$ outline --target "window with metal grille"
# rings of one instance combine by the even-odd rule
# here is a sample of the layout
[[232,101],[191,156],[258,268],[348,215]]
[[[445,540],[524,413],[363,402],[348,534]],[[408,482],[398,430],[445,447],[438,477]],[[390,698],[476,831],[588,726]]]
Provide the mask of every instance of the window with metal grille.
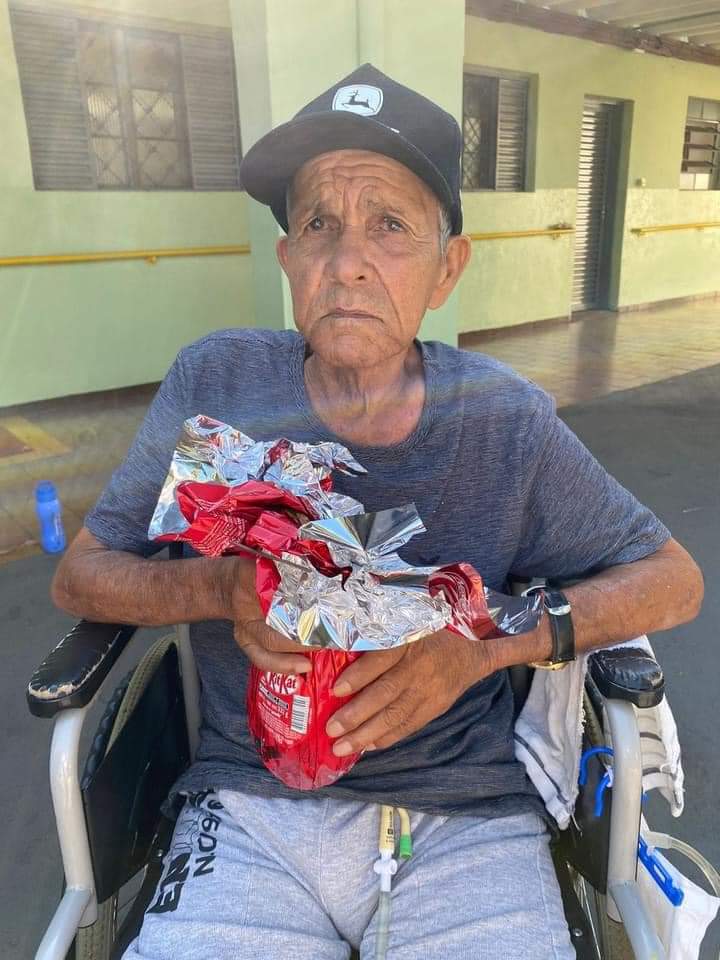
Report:
[[466,72],[464,76],[463,97],[463,190],[488,190],[525,191],[526,156],[529,78],[492,76]]
[[229,31],[174,32],[100,18],[78,16],[73,12],[56,12],[14,3],[9,7],[28,132],[35,184],[38,189],[181,189],[214,190],[239,189],[240,143],[232,43]]
[[680,179],[680,188],[692,190],[709,190],[720,189],[720,101],[689,98],[684,140]]

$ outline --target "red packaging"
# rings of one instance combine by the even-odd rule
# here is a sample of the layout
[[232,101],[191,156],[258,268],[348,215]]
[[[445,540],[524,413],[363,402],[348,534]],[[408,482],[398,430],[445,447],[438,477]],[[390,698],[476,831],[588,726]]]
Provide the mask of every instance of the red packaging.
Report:
[[[332,752],[333,741],[324,733],[328,719],[351,697],[337,698],[331,692],[338,677],[349,664],[363,654],[323,648],[305,653],[314,665],[310,675],[290,676],[261,670],[251,665],[247,691],[247,706],[249,726],[264,764],[289,787],[307,790],[329,785],[349,770],[361,755],[337,757]],[[157,539],[182,539],[191,543],[200,553],[213,556],[232,554],[242,544],[277,555],[287,553],[307,557],[317,569],[329,576],[348,572],[334,565],[326,543],[297,540],[298,525],[310,518],[305,503],[293,495],[260,481],[249,481],[231,488],[219,483],[186,481],[179,484],[176,495],[178,507],[190,526],[181,534],[168,534]],[[256,560],[256,590],[263,614],[267,614],[280,578],[275,564],[266,557]],[[330,489],[328,477],[321,485]]]
[[309,790],[327,786],[347,772],[359,758],[359,753],[339,758],[332,753],[333,740],[326,735],[325,727],[330,717],[352,697],[337,698],[331,692],[337,679],[347,666],[363,654],[327,648],[306,653],[313,666],[310,674],[291,676],[251,667],[247,693],[247,707],[249,727],[263,762],[269,770],[289,787],[301,790]]
[[[333,742],[324,731],[329,718],[351,697],[337,698],[331,692],[340,674],[361,654],[333,648],[316,650],[301,648],[313,666],[310,674],[291,676],[260,670],[251,665],[247,694],[248,723],[265,766],[288,786],[302,791],[330,785],[351,769],[361,754],[338,758],[332,752]],[[334,578],[341,574],[343,588],[352,569],[336,566],[326,541],[298,539],[298,527],[319,516],[310,497],[305,499],[262,480],[251,480],[231,486],[226,483],[181,480],[175,488],[175,503],[186,525],[181,528],[175,518],[156,540],[185,540],[205,556],[220,556],[241,552],[242,545],[278,557],[286,554],[307,559],[323,576]],[[533,628],[541,614],[541,598],[510,598],[487,589],[477,571],[464,562],[443,567],[428,575],[429,594],[442,594],[454,612],[449,628],[471,639],[499,637]],[[281,579],[276,563],[267,556],[256,560],[256,591],[263,613],[267,618]],[[288,441],[282,441],[269,451],[269,461],[274,464],[288,449]],[[318,481],[324,491],[331,490],[331,478],[327,476]]]

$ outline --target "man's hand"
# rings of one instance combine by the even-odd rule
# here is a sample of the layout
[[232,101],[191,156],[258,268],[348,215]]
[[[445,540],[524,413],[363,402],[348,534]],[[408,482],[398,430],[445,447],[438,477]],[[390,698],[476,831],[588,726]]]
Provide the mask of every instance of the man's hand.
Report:
[[255,564],[240,561],[230,585],[230,604],[229,617],[233,622],[233,630],[235,641],[251,662],[261,670],[287,674],[308,673],[311,669],[311,664],[305,653],[309,652],[300,644],[289,640],[266,625],[255,589]]
[[253,665],[264,671],[271,671],[288,675],[307,673],[311,671],[311,663],[307,656],[308,650],[300,644],[287,639],[266,625],[260,611],[256,619],[234,620],[234,638],[240,648],[246,655]]
[[154,626],[196,622],[204,620],[232,620],[236,642],[252,662],[261,669],[289,674],[308,672],[311,665],[301,645],[289,641],[265,625],[255,588],[255,560],[240,556],[212,558],[201,557],[156,562],[131,553],[108,549],[84,527],[69,547],[56,572],[52,587],[52,597],[58,607],[74,615],[101,622]]
[[366,653],[346,669],[335,684],[334,693],[339,696],[355,695],[352,700],[335,713],[326,726],[327,735],[338,739],[333,748],[335,755],[342,756],[364,750],[388,747],[415,732],[446,711],[471,686],[498,669],[495,660],[490,654],[492,642],[470,641],[446,629],[416,642],[391,650]]

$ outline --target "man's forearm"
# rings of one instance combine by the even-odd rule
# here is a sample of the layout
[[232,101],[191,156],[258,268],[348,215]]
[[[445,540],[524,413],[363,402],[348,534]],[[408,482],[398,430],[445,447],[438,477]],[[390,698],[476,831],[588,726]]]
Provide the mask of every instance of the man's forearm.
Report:
[[152,561],[124,551],[88,550],[65,560],[58,569],[52,588],[53,601],[62,609],[78,617],[103,622],[135,624],[139,626],[155,626],[211,619],[230,619],[233,586],[238,577],[252,584],[254,563],[240,558],[196,558],[174,561]]
[[[703,595],[703,579],[698,567],[684,549],[674,541],[670,541],[654,554],[642,560],[612,567],[595,576],[564,591],[571,605],[577,652],[584,652],[632,639],[640,635],[666,629],[693,619],[699,611]],[[501,667],[549,659],[551,652],[551,635],[546,615],[538,630],[533,633],[503,640],[500,655]]]

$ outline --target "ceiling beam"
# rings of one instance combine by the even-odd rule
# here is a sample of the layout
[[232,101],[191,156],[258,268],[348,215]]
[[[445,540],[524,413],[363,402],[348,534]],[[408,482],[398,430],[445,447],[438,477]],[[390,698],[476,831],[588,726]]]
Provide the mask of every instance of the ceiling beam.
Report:
[[608,5],[608,0],[579,0],[573,0],[573,3],[568,0],[554,0],[552,7],[559,12],[571,13],[577,15],[576,11],[579,9],[584,9],[587,11],[593,11],[593,15],[597,13],[597,8],[601,8]]
[[679,8],[678,0],[619,0],[613,1],[593,10],[593,16],[615,22],[621,26],[676,18],[679,13],[684,17],[715,11],[718,6],[718,0],[688,0]]
[[607,44],[631,51],[637,50],[656,55],[704,63],[709,65],[720,66],[720,51],[678,40],[661,38],[643,31],[625,30],[611,24],[541,8],[513,0],[466,0],[466,10],[468,14],[491,20],[509,23],[551,33],[568,35],[600,43]]
[[709,33],[717,32],[720,27],[720,17],[714,23],[703,28],[696,28],[692,30],[671,31],[665,30],[653,30],[652,32],[667,38],[687,40],[694,43],[699,42],[703,42],[700,38]]
[[609,0],[571,0],[542,0],[531,0],[533,5],[546,7],[563,12],[575,13],[579,9],[587,9],[607,3]]
[[702,45],[707,44],[716,45],[720,43],[720,29],[692,38],[694,43]]
[[524,0],[537,7],[547,7],[559,12],[570,13],[576,15],[578,10],[584,9],[595,19],[611,21],[620,16],[626,16],[636,22],[665,19],[670,20],[679,16],[693,16],[697,7],[700,14],[708,10],[712,12],[720,11],[720,0],[691,0],[685,3],[680,0],[619,0]]
[[710,27],[720,24],[720,7],[714,12],[696,16],[676,19],[668,19],[649,23],[643,22],[641,28],[664,35],[677,34],[683,34],[692,35]]

